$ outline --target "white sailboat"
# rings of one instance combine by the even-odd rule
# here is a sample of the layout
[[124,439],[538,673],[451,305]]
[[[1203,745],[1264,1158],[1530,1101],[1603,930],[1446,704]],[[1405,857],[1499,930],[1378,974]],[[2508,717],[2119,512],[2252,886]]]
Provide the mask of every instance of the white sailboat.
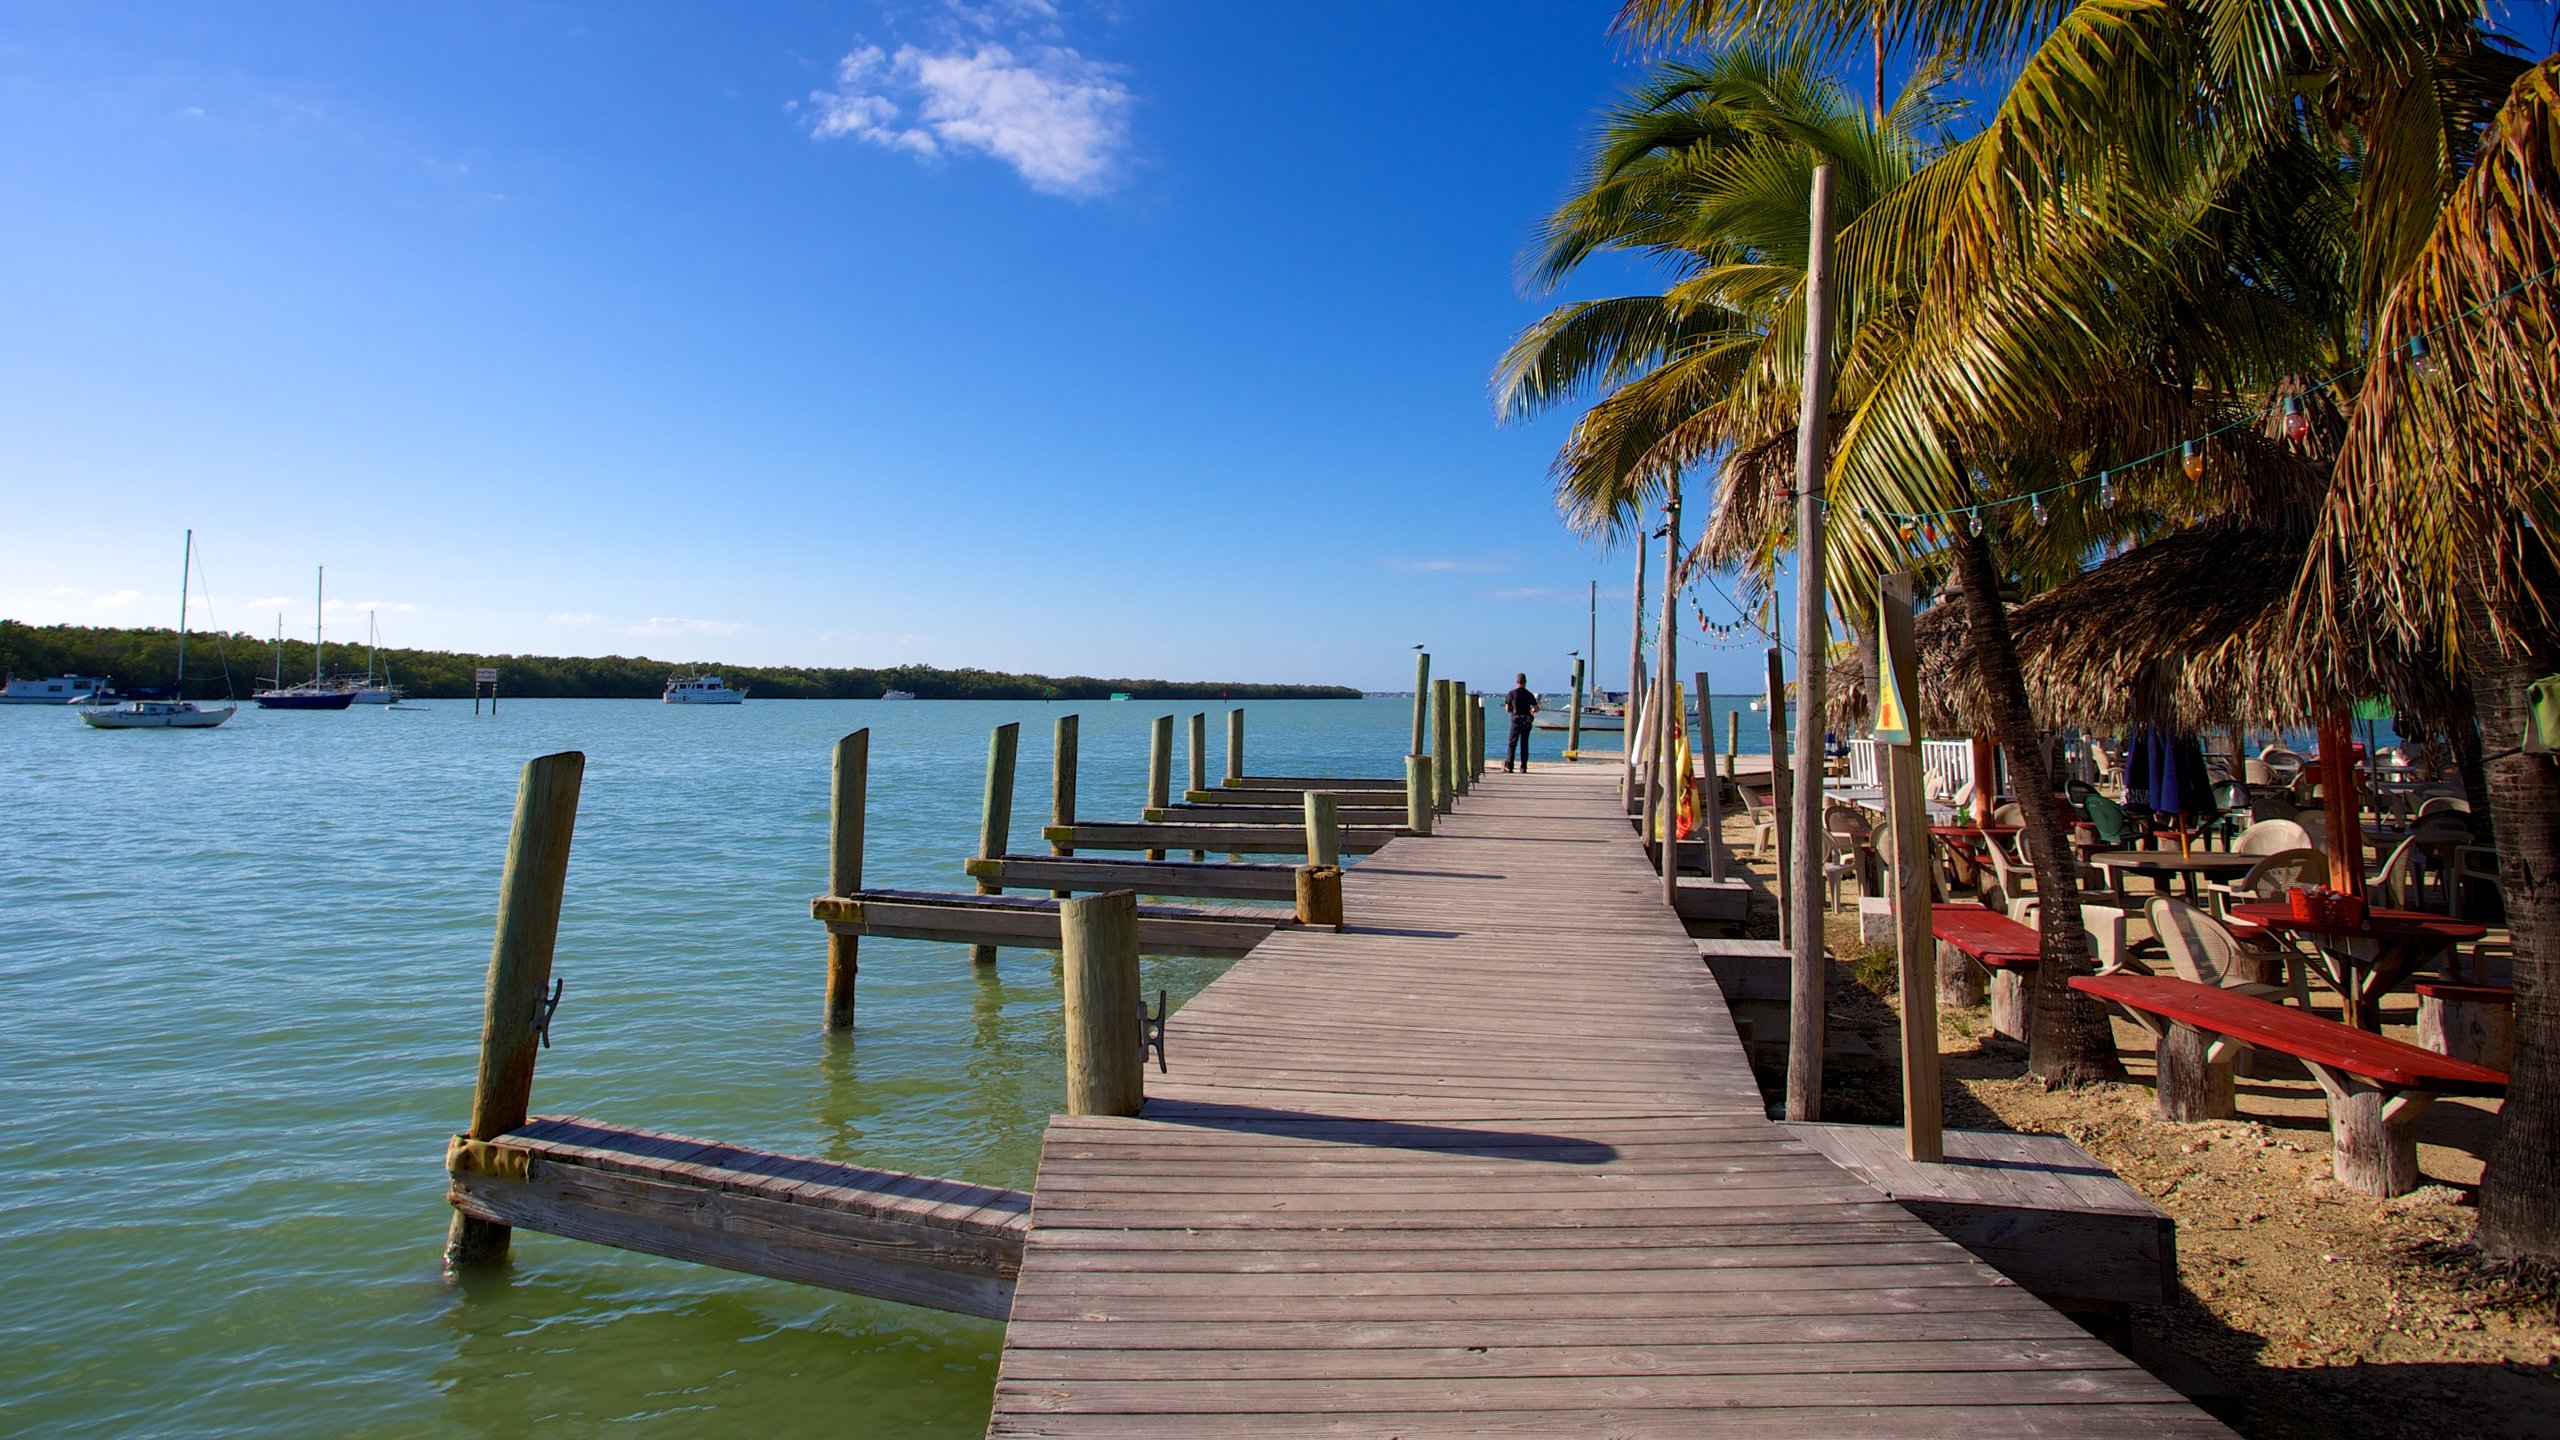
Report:
[[[1609,701],[1605,692],[1594,691],[1583,703],[1579,728],[1585,732],[1622,732],[1625,724],[1623,703]],[[1565,705],[1553,711],[1541,709],[1533,723],[1537,729],[1555,731],[1572,730],[1571,703],[1569,699]],[[1596,658],[1596,581],[1591,583],[1590,600],[1590,654]]]
[[368,657],[367,670],[361,682],[347,681],[353,695],[353,703],[360,705],[393,705],[402,698],[403,690],[392,682],[388,664],[380,664],[377,680],[378,624],[375,611],[368,610]]
[[[224,724],[236,711],[236,706],[201,707],[182,698],[131,700],[112,707],[82,707],[81,719],[90,726],[103,729],[187,729],[210,728]],[[176,695],[183,696],[187,632],[186,613],[188,593],[191,583],[192,529],[187,531],[182,563],[181,613],[179,626]]]

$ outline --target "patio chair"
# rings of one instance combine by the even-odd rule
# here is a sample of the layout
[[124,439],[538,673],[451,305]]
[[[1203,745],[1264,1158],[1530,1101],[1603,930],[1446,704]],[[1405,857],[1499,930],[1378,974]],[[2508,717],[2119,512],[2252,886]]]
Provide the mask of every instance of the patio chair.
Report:
[[1753,828],[1753,859],[1764,858],[1775,845],[1777,830],[1772,803],[1761,798],[1759,790],[1746,785],[1739,787],[1744,803],[1748,821]]
[[2236,879],[2211,882],[2209,888],[2220,916],[2227,918],[2232,903],[2281,902],[2290,888],[2326,885],[2330,874],[2327,857],[2320,851],[2305,847],[2282,850],[2267,854],[2252,869]]
[[2260,855],[2273,855],[2293,850],[2311,848],[2308,833],[2304,826],[2292,820],[2274,819],[2260,821],[2247,827],[2232,842],[2232,853]]
[[1989,823],[1996,825],[2014,825],[2023,827],[2026,822],[2023,808],[2017,802],[2004,802],[1994,808]]
[[2401,839],[2380,866],[2368,871],[2366,880],[2369,892],[2379,893],[2391,909],[2410,909],[2410,895],[2420,884],[2418,870],[2428,858],[2426,837],[2414,833]]
[[[2090,936],[2103,974],[2120,970],[2128,945],[2127,921],[2131,907],[2129,901],[2110,889],[2082,889],[2076,892],[2086,933]],[[1994,907],[2023,924],[2036,925],[2038,893],[2032,870],[2011,860],[1998,840],[1989,840],[1986,845],[2000,900]]]
[[2273,768],[2263,760],[2253,758],[2245,761],[2243,768],[2243,779],[2254,790],[2269,791],[2283,787]]
[[2472,808],[2468,800],[2451,794],[2435,793],[2426,796],[2418,805],[2416,813],[2419,818],[2446,813],[2458,813],[2464,815],[2472,814]]
[[2229,930],[2211,916],[2175,896],[2155,896],[2146,903],[2145,914],[2179,977],[2194,982],[2264,999],[2292,993],[2292,987],[2239,981],[2235,977],[2240,958],[2249,953]]
[[2130,846],[2143,838],[2143,832],[2126,814],[2122,807],[2105,796],[2093,793],[2082,800],[2081,808],[2092,824],[2102,845],[2113,846]]
[[[1826,860],[1845,857],[1851,865],[1862,896],[1875,896],[1882,893],[1882,860],[1876,845],[1873,827],[1862,813],[1852,807],[1834,804],[1826,807],[1824,818],[1826,841]],[[1839,901],[1835,883],[1833,898],[1835,909]]]
[[2259,758],[2272,772],[2277,784],[2288,785],[2302,772],[2304,762],[2301,756],[2280,744],[2271,744],[2260,752]]

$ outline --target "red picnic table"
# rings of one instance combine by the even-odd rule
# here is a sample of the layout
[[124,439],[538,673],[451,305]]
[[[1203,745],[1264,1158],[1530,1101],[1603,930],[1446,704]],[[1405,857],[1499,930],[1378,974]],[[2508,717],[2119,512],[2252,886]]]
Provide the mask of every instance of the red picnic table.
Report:
[[2348,1024],[2372,1033],[2380,1030],[2379,1001],[2434,958],[2458,944],[2486,934],[2483,926],[2424,912],[2374,908],[2361,926],[2335,926],[2295,919],[2288,904],[2261,902],[2234,904],[2229,911],[2233,929],[2303,937],[2313,946],[2313,971],[2340,996],[2343,1017]]

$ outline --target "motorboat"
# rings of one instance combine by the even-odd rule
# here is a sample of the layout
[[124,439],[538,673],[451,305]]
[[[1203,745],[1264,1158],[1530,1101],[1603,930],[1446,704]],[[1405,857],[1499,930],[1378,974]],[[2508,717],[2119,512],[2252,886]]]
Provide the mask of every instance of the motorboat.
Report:
[[[1580,727],[1583,732],[1621,732],[1625,729],[1624,706],[1602,702],[1586,702],[1581,713]],[[1534,722],[1535,729],[1567,732],[1573,727],[1570,701],[1554,710],[1541,708]]]
[[5,678],[5,687],[0,689],[0,704],[93,704],[110,693],[110,677],[93,677],[65,674],[47,679],[19,679],[10,674]]
[[747,698],[747,690],[729,688],[720,675],[671,676],[662,695],[662,702],[669,704],[740,704]]
[[187,531],[182,561],[181,609],[178,632],[177,679],[168,698],[129,699],[113,706],[82,705],[79,717],[91,727],[114,730],[139,729],[195,729],[219,727],[236,713],[236,706],[228,704],[217,707],[199,706],[182,698],[187,634],[186,605],[191,582],[192,530]]
[[911,701],[917,698],[913,692],[900,689],[892,689],[885,692],[880,698],[887,701]]

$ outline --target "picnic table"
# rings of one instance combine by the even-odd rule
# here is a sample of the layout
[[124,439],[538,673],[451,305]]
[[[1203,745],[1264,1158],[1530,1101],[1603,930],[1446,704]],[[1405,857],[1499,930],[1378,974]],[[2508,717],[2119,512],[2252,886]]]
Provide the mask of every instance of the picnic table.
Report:
[[2446,950],[2486,934],[2482,925],[2416,911],[2371,908],[2362,926],[2333,926],[2296,919],[2286,903],[2255,902],[2232,905],[2229,915],[2233,928],[2298,937],[2313,946],[2311,970],[2339,995],[2345,1023],[2368,1032],[2380,1031],[2379,1001]]
[[2182,876],[2189,899],[2198,899],[2201,877],[2237,877],[2256,867],[2266,856],[2195,850],[2184,854],[2166,850],[2117,850],[2097,852],[2089,860],[2107,873],[2111,890],[2124,895],[2124,878],[2127,873],[2144,874],[2165,890],[2168,882]]

